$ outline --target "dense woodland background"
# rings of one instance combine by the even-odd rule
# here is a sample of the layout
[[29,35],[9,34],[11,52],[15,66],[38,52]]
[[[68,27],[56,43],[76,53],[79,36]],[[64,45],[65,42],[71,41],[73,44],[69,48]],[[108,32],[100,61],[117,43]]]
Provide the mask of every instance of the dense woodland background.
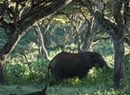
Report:
[[80,0],[82,1],[74,0],[76,1],[68,0],[5,0],[0,0],[0,85],[0,95],[8,95],[11,93],[23,94],[27,93],[41,90],[45,85],[48,81],[47,74],[47,67],[51,59],[57,54],[62,51],[74,53],[86,51],[94,51],[99,52],[102,54],[110,68],[106,73],[101,69],[92,68],[86,78],[80,81],[77,78],[64,80],[64,82],[60,83],[54,81],[55,85],[50,86],[47,90],[48,95],[114,95],[118,95],[116,94],[126,95],[130,93],[130,34],[130,0]]

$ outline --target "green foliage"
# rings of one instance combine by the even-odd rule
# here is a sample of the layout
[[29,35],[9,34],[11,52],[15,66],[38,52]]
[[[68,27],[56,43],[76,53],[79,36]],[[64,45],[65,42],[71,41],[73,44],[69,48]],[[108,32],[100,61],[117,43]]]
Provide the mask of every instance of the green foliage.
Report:
[[[130,53],[129,53],[125,55],[125,64],[128,65],[130,65]],[[127,66],[129,67],[130,67],[130,66]]]
[[36,84],[40,83],[38,84],[42,83],[42,82],[47,80],[47,67],[48,61],[46,60],[40,60],[36,62],[32,62],[30,65],[30,67],[26,64],[22,63],[16,64],[18,63],[13,63],[13,65],[9,63],[9,64],[6,65],[6,83],[9,84]]
[[114,52],[114,49],[112,44],[110,40],[99,40],[98,43],[94,44],[93,47],[93,51],[95,51],[99,52],[106,57],[110,55],[111,57]]
[[6,65],[6,70],[9,70],[7,71],[6,72],[6,77],[7,75],[6,80],[7,82],[5,83],[10,84],[19,84],[19,83],[24,81],[22,81],[24,78],[25,68],[23,67],[19,64],[11,65],[13,64],[10,64]]
[[4,29],[0,27],[0,48],[5,44],[6,38],[7,37],[5,33],[4,34]]
[[123,81],[125,86],[123,87],[126,88],[128,93],[130,93],[130,84],[129,79],[130,81],[130,74],[129,76],[130,70],[130,53],[129,53],[125,55],[125,62],[124,60],[125,66],[125,77],[124,81]]

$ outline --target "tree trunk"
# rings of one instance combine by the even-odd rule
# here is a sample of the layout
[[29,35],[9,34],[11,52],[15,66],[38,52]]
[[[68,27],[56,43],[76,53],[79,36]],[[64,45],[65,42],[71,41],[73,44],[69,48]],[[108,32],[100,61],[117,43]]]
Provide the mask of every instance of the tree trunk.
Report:
[[4,74],[5,66],[4,62],[9,53],[13,50],[22,36],[23,35],[16,34],[14,35],[9,39],[8,40],[7,42],[1,50],[0,48],[0,84],[4,84]]
[[[88,29],[87,27],[87,32],[85,41],[83,45],[83,50],[86,51],[90,50],[90,47],[92,43],[93,39],[93,31],[96,31],[95,26],[96,24],[94,23],[96,23],[94,18],[93,17],[91,21],[87,21],[88,23],[88,27],[87,25]],[[86,20],[87,20],[87,19],[86,18]]]
[[114,87],[117,89],[122,87],[123,85],[122,86],[121,81],[124,77],[124,61],[123,63],[124,59],[124,45],[123,36],[121,37],[118,36],[120,35],[114,35],[113,40],[113,41],[115,52],[114,67]]
[[35,26],[35,31],[37,35],[38,42],[39,46],[38,44],[39,48],[39,52],[41,56],[42,54],[44,58],[47,59],[48,59],[48,54],[47,50],[45,46],[44,36],[41,32],[40,26]]

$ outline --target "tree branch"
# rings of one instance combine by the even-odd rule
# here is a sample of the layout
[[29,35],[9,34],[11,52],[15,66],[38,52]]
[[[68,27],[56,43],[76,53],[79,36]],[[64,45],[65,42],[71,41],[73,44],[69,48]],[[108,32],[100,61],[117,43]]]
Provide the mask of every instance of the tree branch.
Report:
[[[19,27],[21,28],[25,28],[20,30],[25,30],[30,26],[34,24],[34,23],[40,19],[41,19],[51,14],[53,14],[57,11],[59,10],[72,1],[73,0],[60,0],[62,1],[58,0],[57,2],[53,3],[49,4],[51,5],[45,6],[40,6],[41,8],[40,7],[37,11],[37,9],[31,12],[32,13],[27,13],[29,14],[25,17],[27,18],[23,18],[17,23],[19,23]],[[21,26],[23,27],[20,27]]]
[[104,17],[104,14],[99,11],[95,11],[93,10],[91,2],[89,0],[85,0],[85,1],[81,3],[83,4],[87,7],[90,12],[98,22],[106,31],[108,34],[113,35],[115,35],[112,33],[116,33],[113,31],[117,30],[117,27],[115,23],[108,19]]
[[114,10],[114,14],[115,22],[116,22],[118,27],[122,27],[124,24],[123,23],[124,21],[123,20],[121,11],[122,9],[123,0],[115,0]]
[[125,22],[126,24],[129,20],[130,22],[130,9],[129,0],[123,0],[124,2],[124,14]]
[[129,0],[124,0],[124,15],[125,25],[124,30],[126,30],[127,31],[130,26],[130,9]]
[[124,37],[124,42],[130,46],[130,39],[126,37]]
[[106,18],[104,18],[104,15],[97,11],[94,13],[94,15],[95,19],[99,21],[97,22],[105,29],[108,34],[113,35],[115,34],[112,34],[116,32],[113,32],[117,30],[117,26],[114,24],[116,23],[114,23],[110,20]]
[[111,38],[108,37],[100,37],[92,40],[94,41],[92,42],[97,42],[99,40],[107,40]]

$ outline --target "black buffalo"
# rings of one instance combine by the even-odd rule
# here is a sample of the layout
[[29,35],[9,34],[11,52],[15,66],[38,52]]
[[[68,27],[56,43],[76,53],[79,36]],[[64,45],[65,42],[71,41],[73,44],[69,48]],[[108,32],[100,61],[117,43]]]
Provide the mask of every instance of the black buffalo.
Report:
[[65,78],[70,78],[78,76],[79,79],[81,79],[85,77],[90,69],[97,64],[98,67],[102,68],[103,66],[107,66],[107,65],[104,59],[100,53],[96,52],[89,52],[75,53],[61,52],[52,59],[49,65],[48,70],[52,72],[51,73],[54,78],[54,79],[59,80],[63,80]]

